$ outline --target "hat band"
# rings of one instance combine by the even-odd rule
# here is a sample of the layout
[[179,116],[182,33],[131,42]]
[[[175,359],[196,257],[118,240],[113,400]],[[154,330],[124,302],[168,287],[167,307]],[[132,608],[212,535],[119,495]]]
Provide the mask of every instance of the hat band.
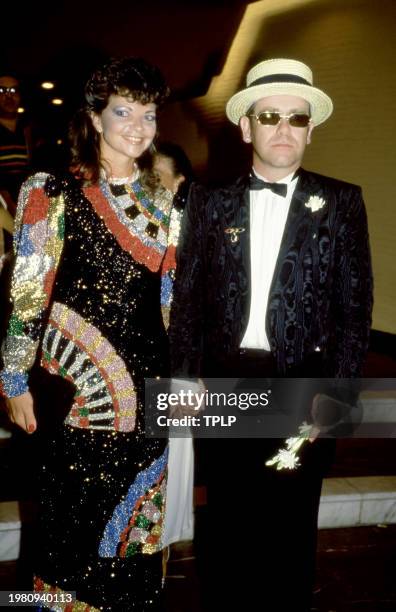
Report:
[[294,75],[281,73],[283,74],[274,74],[262,77],[250,83],[249,87],[255,86],[257,85],[275,82],[289,82],[303,84],[311,86],[313,85],[310,82],[301,77]]

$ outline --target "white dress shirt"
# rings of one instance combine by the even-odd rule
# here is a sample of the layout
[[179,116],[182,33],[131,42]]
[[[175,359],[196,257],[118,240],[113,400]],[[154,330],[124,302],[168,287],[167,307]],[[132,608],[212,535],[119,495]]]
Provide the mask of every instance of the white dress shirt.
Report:
[[[268,188],[250,191],[250,247],[251,269],[251,298],[249,319],[247,328],[241,343],[241,348],[263,349],[269,351],[270,347],[265,328],[268,297],[275,268],[292,196],[297,183],[298,178],[293,178],[294,172],[277,182],[287,184],[288,188],[286,198],[276,194]],[[268,181],[265,177],[261,176],[253,169],[257,177],[263,180]]]

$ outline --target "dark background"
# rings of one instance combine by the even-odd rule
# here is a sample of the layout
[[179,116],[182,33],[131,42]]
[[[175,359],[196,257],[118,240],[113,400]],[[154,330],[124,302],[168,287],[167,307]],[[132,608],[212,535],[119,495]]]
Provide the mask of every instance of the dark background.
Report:
[[[83,86],[92,70],[109,57],[140,56],[159,66],[171,87],[173,100],[184,100],[205,94],[212,77],[220,73],[230,44],[237,29],[247,2],[240,0],[165,0],[102,2],[70,0],[66,2],[1,3],[0,16],[2,22],[0,42],[0,72],[15,74],[23,81],[23,103],[27,116],[46,130],[48,138],[56,140],[63,137],[66,124],[73,112],[81,103]],[[39,86],[42,80],[55,81],[55,90],[45,91]],[[49,102],[54,95],[65,100],[62,106],[56,107]]]

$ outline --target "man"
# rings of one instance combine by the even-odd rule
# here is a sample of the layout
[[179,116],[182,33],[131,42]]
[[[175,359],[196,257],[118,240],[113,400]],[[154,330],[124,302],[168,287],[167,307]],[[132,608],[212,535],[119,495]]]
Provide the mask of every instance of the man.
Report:
[[22,126],[18,118],[18,110],[21,100],[19,81],[15,77],[3,74],[0,78],[0,192],[7,203],[8,209],[12,216],[15,216],[16,204],[20,186],[27,176],[29,169],[30,145],[30,133],[28,129]]
[[[247,87],[230,98],[225,111],[229,119],[240,126],[243,140],[253,145],[252,175],[238,179],[231,187],[210,192],[198,187],[192,190],[184,219],[171,318],[174,374],[179,376],[298,377],[359,377],[368,344],[372,303],[372,283],[366,215],[359,187],[301,169],[304,152],[315,127],[330,117],[333,107],[330,97],[312,85],[312,71],[304,64],[295,60],[275,59],[264,61],[252,68],[247,76]],[[317,440],[303,447],[299,469],[278,471],[264,464],[283,442],[279,440],[229,440],[207,440],[209,535],[207,544],[209,569],[207,577],[216,594],[209,602],[213,608],[236,606],[269,612],[308,612],[313,584],[318,510],[322,478],[330,459],[329,440]]]

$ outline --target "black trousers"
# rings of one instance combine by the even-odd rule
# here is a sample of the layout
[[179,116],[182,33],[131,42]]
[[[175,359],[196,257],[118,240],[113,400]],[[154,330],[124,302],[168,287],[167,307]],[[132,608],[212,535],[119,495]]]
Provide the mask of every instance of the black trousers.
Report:
[[[321,440],[306,444],[301,454],[302,465],[298,469],[277,471],[274,467],[267,467],[265,463],[285,442],[279,439],[211,439],[199,441],[197,455],[207,468],[202,470],[207,487],[207,527],[197,546],[203,582],[204,602],[205,610],[212,611],[222,609],[256,610],[266,612],[306,612],[310,610],[314,579],[317,536],[317,519],[323,475],[333,451],[333,441]],[[275,368],[271,355],[264,352],[244,351],[229,362],[229,370],[224,363],[213,371],[219,376],[245,377],[274,376]]]

